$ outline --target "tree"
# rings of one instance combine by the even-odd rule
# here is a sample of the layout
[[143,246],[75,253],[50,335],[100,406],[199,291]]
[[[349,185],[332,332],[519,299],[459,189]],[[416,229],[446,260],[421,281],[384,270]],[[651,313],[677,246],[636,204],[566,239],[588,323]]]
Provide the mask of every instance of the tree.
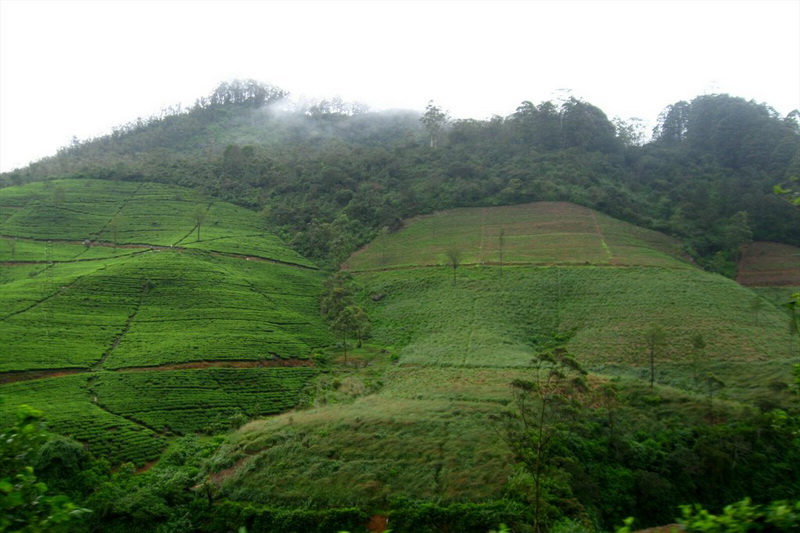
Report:
[[208,208],[202,205],[197,205],[194,212],[194,219],[196,224],[197,234],[197,241],[200,242],[200,231],[202,226],[207,218],[208,212]]
[[800,184],[800,177],[796,176],[792,176],[787,182],[773,186],[773,193],[784,198],[792,205],[800,207],[800,187],[797,186]]
[[23,405],[18,414],[16,422],[12,427],[0,430],[0,531],[8,530],[35,533],[70,531],[78,519],[91,511],[76,506],[66,495],[52,495],[46,484],[37,479],[33,466],[39,451],[48,440],[48,436],[43,427],[42,412]]
[[323,286],[323,292],[320,298],[320,314],[328,320],[332,320],[341,313],[344,308],[350,305],[354,305],[352,279],[349,274],[340,271],[335,274],[326,280]]
[[561,105],[561,130],[562,148],[578,147],[588,151],[612,152],[618,149],[620,145],[616,135],[615,127],[600,109],[592,105],[572,97]]
[[800,291],[799,291],[792,294],[788,302],[783,305],[787,308],[789,315],[789,330],[791,335],[800,335],[800,315],[798,312],[798,307],[800,307]]
[[357,347],[361,347],[363,339],[368,335],[370,328],[370,324],[366,313],[360,306],[354,305],[348,305],[337,314],[332,323],[333,328],[341,337],[344,351],[345,363],[347,363],[347,358],[348,338],[354,337],[357,341]]
[[619,117],[615,117],[612,121],[616,131],[616,135],[619,141],[626,147],[637,146],[641,146],[645,144],[644,124],[642,119],[637,117],[631,117],[626,121]]
[[654,386],[655,372],[654,374],[655,360],[657,355],[666,342],[666,332],[659,326],[653,326],[645,332],[645,341],[650,363],[650,387]]
[[690,107],[689,103],[685,101],[680,101],[667,107],[658,117],[658,124],[653,132],[654,139],[664,144],[677,145],[684,142],[688,130],[688,126]]
[[351,277],[346,273],[338,272],[324,283],[324,291],[320,299],[320,312],[329,322],[335,333],[341,337],[344,350],[345,364],[347,360],[348,338],[356,338],[357,346],[361,347],[364,338],[368,337],[371,326],[367,315],[363,308],[355,304]]
[[435,105],[431,99],[426,107],[426,111],[420,120],[426,129],[428,133],[431,148],[435,148],[442,133],[450,121],[449,115],[439,107]]
[[447,265],[453,268],[453,283],[455,286],[456,280],[456,272],[461,263],[462,257],[462,253],[460,249],[453,247],[447,249],[446,254]]
[[749,226],[747,213],[743,211],[739,211],[730,217],[726,230],[725,239],[725,243],[730,252],[735,260],[738,260],[741,255],[741,250],[744,245],[752,242],[753,234]]
[[553,481],[557,475],[561,441],[569,434],[570,421],[574,421],[577,414],[578,396],[586,390],[585,376],[586,372],[564,348],[560,347],[539,354],[532,360],[533,380],[516,380],[511,384],[514,400],[515,411],[505,413],[501,418],[501,435],[516,457],[524,466],[533,479],[532,501],[534,514],[533,530],[537,532],[545,531],[544,523],[546,499],[545,488],[548,480]]

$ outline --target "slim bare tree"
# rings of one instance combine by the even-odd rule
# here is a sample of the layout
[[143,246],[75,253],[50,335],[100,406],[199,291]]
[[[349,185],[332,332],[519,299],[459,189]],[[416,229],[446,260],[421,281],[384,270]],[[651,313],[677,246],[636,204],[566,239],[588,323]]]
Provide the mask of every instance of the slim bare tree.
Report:
[[456,273],[457,269],[460,265],[462,260],[462,253],[459,248],[451,247],[446,250],[446,257],[448,266],[452,267],[453,271],[453,283],[455,286],[456,280]]

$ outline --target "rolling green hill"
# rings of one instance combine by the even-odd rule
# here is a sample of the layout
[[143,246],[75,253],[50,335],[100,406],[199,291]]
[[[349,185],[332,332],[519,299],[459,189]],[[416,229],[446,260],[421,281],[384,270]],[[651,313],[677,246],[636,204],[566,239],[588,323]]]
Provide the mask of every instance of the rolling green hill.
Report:
[[[164,446],[161,434],[192,432],[222,426],[237,412],[249,417],[282,411],[296,404],[307,381],[316,373],[313,369],[285,367],[308,364],[314,350],[331,342],[327,328],[319,316],[317,300],[323,275],[269,232],[256,214],[229,204],[207,201],[192,191],[172,186],[89,180],[60,180],[0,190],[2,248],[0,278],[0,384],[0,393],[5,399],[0,416],[5,421],[12,419],[17,406],[26,403],[46,411],[53,427],[88,443],[102,455],[113,440],[116,447],[110,458],[138,462],[154,458]],[[141,397],[151,397],[160,407],[142,415]],[[127,428],[126,438],[102,431],[104,427]],[[206,214],[197,240],[198,204]],[[147,368],[149,372],[114,372],[132,368]],[[70,408],[60,410],[57,396]],[[85,412],[78,422],[74,413]]]
[[[659,117],[653,140],[645,143],[635,124],[609,120],[602,110],[580,99],[521,104],[510,116],[450,121],[432,102],[421,121],[417,113],[372,113],[337,100],[278,107],[285,91],[250,80],[223,84],[189,109],[128,124],[101,138],[74,142],[55,155],[0,176],[0,427],[9,427],[23,403],[45,410],[50,429],[73,437],[116,467],[47,478],[56,493],[85,485],[74,500],[95,510],[85,531],[363,530],[368,514],[390,519],[395,531],[486,531],[506,522],[515,531],[531,531],[533,502],[531,449],[517,449],[498,421],[517,412],[512,383],[537,377],[529,362],[537,355],[564,348],[590,371],[574,410],[564,410],[551,426],[559,444],[547,463],[544,521],[562,533],[611,530],[633,513],[647,526],[671,522],[681,502],[721,507],[749,495],[760,503],[800,496],[800,420],[791,371],[800,360],[800,345],[787,326],[786,298],[796,285],[800,210],[774,192],[776,184],[792,197],[800,163],[796,113],[782,117],[766,105],[719,93],[669,105]],[[350,303],[366,310],[372,329],[364,347],[341,347],[343,318],[365,316]],[[339,282],[351,314],[321,319],[319,298]],[[56,454],[82,450],[82,446],[53,439]],[[138,476],[119,464],[127,460],[144,467]],[[531,447],[536,435],[528,432],[515,442]],[[648,337],[654,338],[652,386]],[[346,274],[324,279],[341,265]]]
[[[352,256],[345,264],[363,290],[360,298],[372,321],[372,343],[389,347],[396,363],[388,363],[385,356],[368,356],[369,365],[381,360],[389,369],[378,375],[380,391],[363,396],[377,378],[351,370],[352,403],[328,405],[252,423],[233,435],[217,456],[223,485],[223,494],[232,498],[286,505],[380,505],[397,496],[442,502],[477,501],[502,497],[515,475],[507,450],[491,419],[512,401],[510,382],[531,376],[530,361],[536,353],[560,342],[590,371],[593,383],[616,383],[632,401],[649,397],[650,408],[671,417],[683,409],[698,415],[705,389],[695,377],[713,373],[727,384],[724,395],[729,409],[741,409],[789,382],[793,363],[800,361],[797,339],[789,334],[785,312],[765,300],[756,320],[750,303],[758,295],[727,278],[699,270],[683,259],[677,241],[570,204],[537,203],[524,206],[450,210],[410,221],[396,233],[386,234]],[[660,325],[667,339],[656,361],[656,389],[648,389],[647,329]],[[446,250],[458,248],[462,259],[454,274]],[[692,339],[701,334],[706,348],[693,350]],[[287,480],[278,488],[267,482],[276,478]],[[500,231],[504,236],[502,262],[500,258]]]
[[[797,339],[789,334],[785,314],[776,303],[729,279],[697,269],[682,253],[679,241],[570,203],[547,203],[446,211],[408,221],[398,231],[384,234],[348,259],[345,267],[356,281],[358,303],[366,309],[373,325],[369,344],[344,358],[334,350],[315,360],[332,362],[317,369],[310,357],[334,341],[318,312],[324,274],[272,236],[256,214],[170,186],[87,180],[64,180],[1,190],[3,248],[0,341],[5,351],[0,364],[0,422],[9,423],[20,404],[44,409],[53,430],[72,436],[115,463],[128,460],[140,465],[156,459],[174,435],[222,432],[246,419],[259,418],[228,437],[206,463],[216,498],[288,507],[382,509],[403,498],[446,504],[495,501],[525,486],[525,476],[516,466],[494,420],[513,404],[510,382],[533,377],[529,362],[535,355],[556,345],[565,346],[589,371],[593,390],[613,384],[628,403],[646,406],[657,419],[684,416],[705,421],[708,394],[698,377],[712,373],[727,385],[716,401],[726,413],[745,412],[749,405],[785,402],[792,365],[799,361]],[[656,325],[667,335],[655,362],[655,388],[650,389],[645,334]],[[702,350],[692,345],[699,335],[705,340]],[[208,213],[198,220],[198,205]],[[307,408],[285,412],[301,403]]]

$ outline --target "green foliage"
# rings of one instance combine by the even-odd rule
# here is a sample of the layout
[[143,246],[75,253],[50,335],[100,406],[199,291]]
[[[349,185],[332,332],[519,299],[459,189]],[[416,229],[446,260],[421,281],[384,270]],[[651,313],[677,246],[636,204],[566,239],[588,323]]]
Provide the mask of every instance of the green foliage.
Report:
[[667,337],[666,333],[662,327],[658,325],[654,325],[645,331],[644,339],[648,353],[650,368],[650,387],[654,387],[655,375],[655,364],[656,356],[667,343]]
[[435,148],[444,130],[450,121],[448,114],[439,107],[434,105],[433,101],[429,101],[426,108],[426,111],[420,119],[428,133],[430,144],[430,148]]
[[725,506],[720,514],[713,514],[699,505],[687,505],[681,506],[681,518],[679,522],[683,530],[688,532],[721,533],[756,532],[760,531],[781,532],[796,531],[800,526],[800,501],[774,501],[765,506],[755,505],[747,498],[735,503]]
[[0,530],[18,531],[28,533],[70,531],[89,510],[80,507],[74,503],[66,495],[53,495],[46,484],[38,479],[33,466],[40,449],[46,444],[48,437],[41,425],[42,412],[23,405],[19,410],[15,425],[0,430]]
[[[269,106],[285,97],[281,89],[251,81],[226,83],[189,109],[123,126],[108,137],[73,144],[52,157],[1,178],[0,203],[2,273],[0,345],[14,347],[14,355],[0,362],[3,372],[75,368],[89,373],[2,385],[11,406],[0,411],[7,422],[18,404],[60,405],[50,423],[112,460],[142,463],[155,457],[165,441],[143,425],[225,429],[280,402],[278,396],[258,369],[148,371],[137,375],[104,370],[202,361],[307,358],[332,341],[318,310],[321,279],[310,259],[333,269],[358,247],[381,235],[349,263],[364,286],[336,314],[357,306],[369,314],[374,340],[389,346],[397,360],[383,376],[350,366],[346,377],[330,376],[352,401],[248,424],[208,460],[212,465],[237,471],[217,489],[200,470],[197,453],[182,445],[159,466],[138,477],[123,468],[95,494],[99,529],[176,531],[200,528],[218,495],[300,507],[386,506],[397,493],[427,499],[408,513],[420,531],[445,522],[489,530],[504,522],[521,527],[531,516],[480,511],[473,502],[498,498],[509,475],[514,478],[512,509],[531,498],[531,476],[517,475],[486,421],[513,400],[506,384],[530,381],[526,364],[532,355],[563,343],[583,362],[619,379],[619,392],[596,397],[552,450],[557,460],[543,489],[551,503],[547,520],[569,532],[588,522],[608,527],[635,509],[643,525],[668,522],[677,502],[698,501],[714,509],[749,494],[774,501],[798,490],[797,426],[793,412],[748,413],[730,400],[770,393],[758,406],[787,403],[780,386],[797,353],[781,309],[766,303],[752,325],[752,293],[726,279],[697,272],[678,250],[679,242],[606,216],[679,236],[697,265],[733,277],[741,245],[751,239],[799,243],[800,212],[771,192],[774,184],[792,185],[798,166],[796,122],[756,103],[724,95],[707,95],[667,108],[652,143],[638,147],[597,108],[579,100],[522,104],[512,116],[458,121],[445,128],[439,115],[428,130],[417,114],[371,114],[334,100],[289,113]],[[671,339],[659,358],[658,389],[641,385],[641,339],[656,322]],[[270,529],[317,528],[324,511],[255,511],[247,515]],[[41,455],[43,473],[73,472],[84,459],[73,445],[56,442]],[[727,384],[716,400],[715,417],[704,417],[696,385],[709,372]],[[439,266],[448,245],[463,249],[459,284],[453,287]],[[481,207],[423,217],[405,227],[402,220],[455,207]],[[166,409],[137,410],[134,397],[153,407],[161,390]],[[210,206],[201,221],[194,215],[196,205]],[[301,380],[284,389],[292,402]],[[205,406],[186,416],[191,400]],[[261,387],[268,407],[256,403]],[[689,385],[687,366],[699,378]]]
[[368,337],[371,327],[368,316],[362,307],[356,304],[354,298],[355,289],[351,277],[343,273],[339,272],[327,280],[325,284],[325,289],[320,299],[320,307],[321,313],[329,322],[333,331],[341,337],[346,363],[347,359],[348,338],[355,338],[357,342],[356,347],[361,348],[364,339]]
[[537,264],[569,264],[662,266],[674,268],[691,268],[676,241],[664,235],[625,223],[576,205],[544,202],[514,206],[462,209],[447,211],[416,219],[397,232],[379,236],[372,244],[360,250],[348,260],[347,266],[354,271],[441,264],[452,266],[451,252],[457,252],[459,265],[504,263],[510,265]]
[[580,408],[578,396],[587,389],[584,379],[586,373],[564,348],[556,348],[552,351],[537,354],[532,363],[534,371],[532,380],[516,380],[512,383],[515,411],[501,418],[502,436],[517,460],[525,467],[532,479],[531,503],[533,508],[533,528],[535,532],[546,531],[551,513],[548,509],[556,498],[553,493],[562,489],[558,485],[563,482],[560,478],[558,465],[563,461],[563,442],[569,439],[568,434]]
[[[499,524],[512,524],[512,528],[518,524],[524,524],[530,519],[529,510],[526,506],[518,502],[500,500],[486,503],[456,503],[449,505],[442,505],[430,502],[417,501],[412,499],[398,499],[392,502],[392,507],[388,514],[391,531],[411,531],[423,533],[432,533],[449,530],[458,531],[495,531]],[[501,525],[499,531],[509,531]]]
[[[364,113],[333,101],[292,112],[275,112],[271,105],[286,96],[281,90],[251,81],[226,83],[191,109],[125,126],[110,136],[76,144],[49,159],[3,177],[6,184],[66,175],[106,178],[122,185],[129,181],[157,181],[190,186],[263,212],[303,254],[333,266],[385,228],[397,229],[401,219],[448,207],[518,203],[536,200],[568,200],[641,225],[672,232],[688,240],[700,263],[714,269],[712,259],[718,251],[731,255],[728,221],[739,212],[746,212],[754,239],[798,243],[799,212],[770,192],[775,183],[786,183],[797,174],[797,125],[792,116],[783,118],[765,105],[725,95],[706,95],[669,106],[661,118],[654,143],[624,148],[612,122],[595,106],[571,97],[562,102],[522,103],[514,114],[483,121],[462,119],[445,131],[446,115],[432,103],[424,115]],[[72,217],[69,211],[52,205],[53,190],[48,195],[52,217]],[[72,191],[67,190],[65,206],[73,200]],[[427,149],[432,140],[438,149]]]
[[248,533],[265,533],[275,531],[302,531],[326,533],[334,531],[363,531],[369,516],[364,510],[356,508],[336,508],[316,510],[312,509],[281,509],[230,501],[226,501],[216,506],[210,521],[200,527],[200,531],[212,532],[234,528],[245,528]]

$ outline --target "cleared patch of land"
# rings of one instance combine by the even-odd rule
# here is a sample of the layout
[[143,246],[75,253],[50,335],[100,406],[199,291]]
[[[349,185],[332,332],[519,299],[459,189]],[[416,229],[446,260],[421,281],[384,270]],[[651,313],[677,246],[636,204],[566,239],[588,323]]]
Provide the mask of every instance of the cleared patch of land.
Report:
[[418,266],[444,265],[448,263],[448,251],[457,250],[463,264],[505,265],[524,264],[549,265],[576,265],[580,264],[658,266],[674,268],[692,268],[681,254],[679,242],[662,234],[634,226],[571,203],[541,202],[514,206],[455,209],[413,219],[396,233],[383,235],[354,254],[343,267],[355,271]]
[[738,269],[737,281],[743,285],[756,287],[773,286],[800,286],[800,248],[784,244],[764,242],[756,242],[747,246],[744,251]]

